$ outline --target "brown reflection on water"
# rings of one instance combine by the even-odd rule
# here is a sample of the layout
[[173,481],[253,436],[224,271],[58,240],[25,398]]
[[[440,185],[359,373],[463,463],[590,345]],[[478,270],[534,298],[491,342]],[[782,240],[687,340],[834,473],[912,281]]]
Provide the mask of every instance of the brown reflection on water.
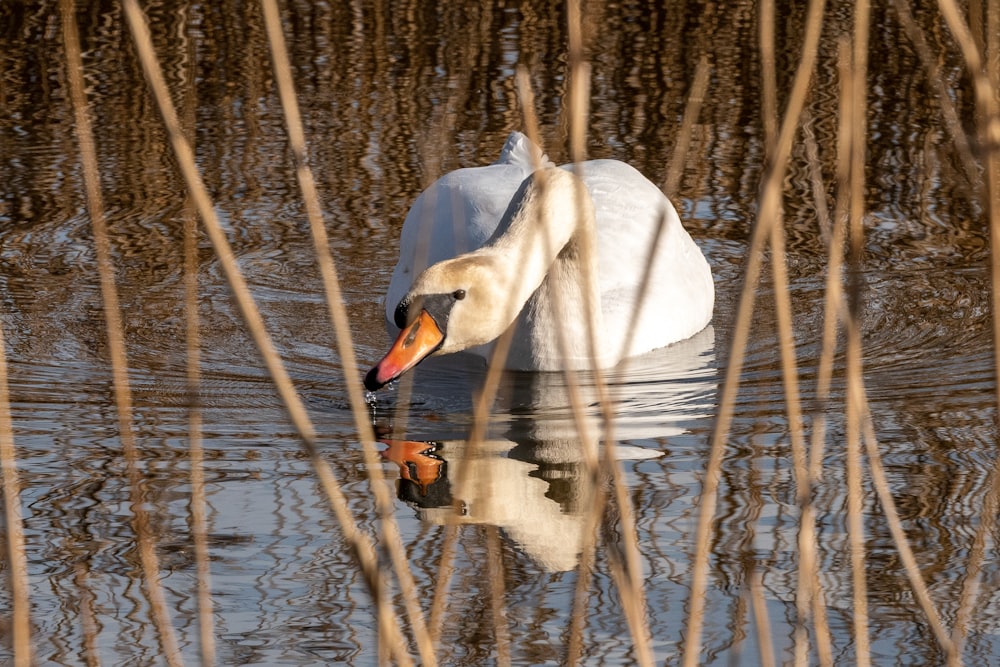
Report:
[[[564,162],[564,11],[559,2],[471,8],[406,2],[327,6],[290,3],[285,16],[314,165],[326,189],[332,230],[343,240],[360,241],[373,233],[395,231],[415,191],[445,170],[492,160],[506,133],[520,126],[511,74],[516,63],[529,66],[539,102],[544,136],[553,159]],[[662,182],[695,64],[706,53],[714,65],[709,97],[696,127],[681,193],[692,204],[708,200],[714,230],[742,240],[754,204],[762,163],[755,11],[743,2],[725,10],[711,4],[691,3],[656,9],[634,5],[592,8],[585,26],[593,70],[593,95],[589,150],[594,157],[612,156],[632,162],[655,181]],[[277,196],[294,202],[294,182],[284,163],[287,156],[258,7],[252,4],[238,11],[221,3],[207,7],[170,3],[150,5],[156,44],[180,104],[193,99],[200,163],[221,208],[246,213],[246,205]],[[956,251],[955,236],[978,235],[966,176],[955,170],[955,159],[918,61],[893,17],[877,13],[871,88],[869,208],[897,221],[892,241],[914,243],[945,233],[937,247],[915,247],[913,253]],[[35,44],[48,36],[50,12],[9,7],[4,98],[8,125],[4,166],[9,187],[5,208],[11,221],[22,222],[79,205],[71,127],[57,49],[38,53]],[[109,210],[123,208],[142,220],[144,210],[161,210],[179,189],[157,119],[115,8],[80,13],[90,99],[98,128],[113,129],[99,137]],[[809,109],[825,173],[832,176],[837,102],[833,42],[825,42]],[[790,221],[796,241],[820,253],[801,151],[791,174]],[[779,84],[786,86],[800,47],[802,7],[779,7]],[[962,114],[972,117],[957,55],[931,13],[917,13],[942,57]],[[826,18],[832,35],[849,29],[850,12],[834,10]]]
[[[16,437],[22,470],[39,655],[47,663],[79,664],[80,571],[98,616],[106,662],[156,658],[156,642],[137,582],[92,248],[54,3],[0,3],[0,313],[8,346]],[[869,97],[864,319],[869,390],[896,502],[946,623],[953,619],[971,536],[978,526],[987,472],[996,457],[986,238],[982,215],[916,54],[891,10],[873,8]],[[396,238],[408,207],[423,187],[444,171],[493,161],[508,132],[521,127],[513,76],[517,64],[529,67],[549,156],[565,162],[566,10],[560,2],[441,3],[425,1],[322,3],[284,2],[283,17],[316,175],[362,366],[374,361],[385,341],[380,300],[395,259]],[[222,657],[226,663],[373,661],[374,633],[368,599],[239,320],[208,244],[199,252],[211,538]],[[254,3],[146,2],[164,72],[195,140],[199,165],[276,341],[316,415],[329,457],[366,529],[376,526],[289,156],[259,7]],[[626,160],[662,184],[697,61],[706,54],[714,67],[675,203],[712,263],[719,291],[709,375],[680,380],[714,385],[715,356],[724,362],[735,295],[764,165],[755,3],[589,3],[583,28],[593,74],[588,153]],[[116,2],[81,3],[78,20],[137,401],[137,433],[147,461],[148,489],[179,629],[193,654],[192,572],[189,552],[181,265],[184,193]],[[771,301],[765,283],[726,465],[716,533],[706,657],[721,664],[748,641],[746,586],[755,568],[763,571],[772,623],[785,633],[794,615],[795,508]],[[681,646],[696,496],[712,417],[712,388],[679,400],[655,364],[621,381],[639,404],[622,404],[623,440],[668,456],[625,464],[643,546],[654,647],[664,660]],[[830,2],[806,129],[815,137],[827,201],[814,202],[804,142],[796,143],[787,184],[786,213],[791,277],[805,399],[812,402],[822,308],[825,252],[815,210],[833,203],[837,116],[836,37],[852,30],[851,3]],[[897,554],[871,498],[867,529],[875,650],[882,665],[940,658],[903,583]],[[544,571],[510,540],[505,545],[510,620],[526,639],[515,649],[524,662],[557,661],[571,599],[572,577]],[[836,648],[850,660],[840,387],[828,408],[832,431],[818,496],[824,577]],[[463,622],[448,649],[449,664],[478,664],[493,655],[487,593],[481,586],[484,533],[469,528],[461,549],[450,618]],[[467,423],[469,397],[454,390],[455,374],[471,387],[479,377],[448,370],[425,373],[412,420],[421,437],[459,440]],[[587,629],[588,661],[628,664],[627,633],[605,563],[600,563]],[[931,6],[912,9],[967,128],[974,120],[971,89],[950,36]],[[968,648],[969,664],[993,664],[1000,653],[997,561],[987,559],[982,596]],[[442,531],[401,504],[400,515],[421,588],[433,587]],[[777,9],[779,99],[784,100],[801,47],[805,6],[784,1]],[[534,398],[517,417],[551,418]],[[558,496],[560,482],[550,474],[545,491]]]

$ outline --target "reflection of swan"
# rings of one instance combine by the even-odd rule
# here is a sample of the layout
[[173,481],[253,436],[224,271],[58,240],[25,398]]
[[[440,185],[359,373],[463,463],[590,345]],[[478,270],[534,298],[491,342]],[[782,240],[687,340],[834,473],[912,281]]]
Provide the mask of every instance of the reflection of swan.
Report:
[[[556,169],[525,136],[513,132],[493,166],[457,170],[442,177],[418,198],[404,222],[399,259],[387,294],[386,316],[403,330],[387,356],[366,376],[366,387],[375,390],[430,355],[469,350],[488,358],[492,342],[520,316],[507,367],[525,370],[553,370],[590,367],[586,332],[590,327],[597,336],[597,364],[603,367],[689,337],[704,328],[711,318],[715,292],[708,263],[683,227],[667,197],[635,169],[615,160],[597,160]],[[639,302],[647,257],[661,219],[666,223],[656,247],[645,297]],[[584,304],[597,304],[592,322]],[[596,239],[596,253],[591,250],[589,239]],[[544,166],[532,174],[536,162]]]
[[[578,443],[570,442],[518,446],[509,440],[488,440],[473,448],[466,441],[423,442],[387,440],[382,457],[398,465],[400,472],[399,496],[419,509],[420,519],[434,523],[488,524],[500,527],[515,544],[534,561],[549,571],[566,571],[575,567],[582,543],[586,512],[592,505],[593,489],[580,463]],[[621,458],[656,458],[661,453],[636,447],[622,447],[618,453]],[[460,509],[455,511],[456,498]]]
[[[479,393],[482,373],[443,360],[420,368],[421,401],[410,410],[405,440],[384,440],[388,447],[381,456],[399,467],[399,497],[417,509],[420,520],[437,524],[463,523],[496,525],[530,559],[551,572],[574,568],[581,548],[585,513],[593,506],[594,492],[584,465],[582,441],[573,418],[566,379],[562,373],[504,373],[485,444],[474,448],[462,439],[469,433],[469,396]],[[694,336],[605,372],[607,395],[614,418],[613,433],[618,459],[637,460],[659,457],[672,448],[671,440],[713,413],[717,373],[714,350],[715,333],[711,325]],[[577,377],[580,398],[587,404],[585,429],[603,441],[593,379],[585,372]],[[391,420],[375,424],[381,433],[393,433]]]
[[[574,568],[581,546],[584,515],[592,506],[593,492],[583,462],[582,440],[572,415],[565,377],[560,373],[504,373],[487,442],[475,449],[461,438],[468,433],[467,406],[451,411],[441,409],[440,400],[475,395],[481,375],[438,368],[443,362],[420,369],[424,402],[410,417],[406,437],[413,440],[387,440],[383,457],[399,467],[399,497],[416,507],[422,521],[498,525],[520,550],[549,571]],[[606,372],[607,392],[615,418],[614,435],[618,459],[637,460],[660,457],[670,446],[670,440],[713,412],[716,377],[713,328],[709,326],[695,336]],[[581,372],[577,389],[588,407],[585,428],[602,439],[592,378]],[[382,424],[383,433],[392,431],[390,424]],[[424,420],[428,404],[435,405]]]
[[[608,407],[614,418],[613,435],[616,440],[660,439],[682,434],[693,420],[704,418],[714,413],[717,372],[714,350],[715,335],[714,326],[708,326],[696,335],[603,372]],[[577,436],[577,426],[573,417],[566,378],[560,373],[505,373],[497,401],[497,411],[502,414],[511,410],[526,417],[509,425],[504,436],[520,441],[525,437],[542,442],[571,438]],[[585,372],[578,374],[577,391],[582,403],[588,407],[586,428],[602,440],[599,399],[592,374]]]

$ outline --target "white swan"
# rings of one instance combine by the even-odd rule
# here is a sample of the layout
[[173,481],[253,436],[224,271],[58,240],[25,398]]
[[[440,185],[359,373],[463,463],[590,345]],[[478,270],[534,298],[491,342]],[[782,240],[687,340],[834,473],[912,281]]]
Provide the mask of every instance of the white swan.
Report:
[[[495,340],[517,320],[507,367],[524,370],[586,369],[593,366],[587,335],[588,326],[596,333],[596,365],[602,368],[694,335],[711,321],[715,289],[707,260],[679,221],[676,211],[659,189],[632,167],[616,160],[597,160],[556,168],[522,133],[512,132],[495,163],[484,167],[460,169],[441,177],[417,198],[403,225],[399,260],[386,295],[386,317],[402,330],[390,350],[365,378],[366,388],[376,390],[427,357],[465,350],[489,359]],[[653,255],[648,286],[641,290],[648,258],[662,218],[665,223]],[[592,322],[586,307],[588,292],[595,305]],[[592,252],[586,239],[595,239],[597,252]]]

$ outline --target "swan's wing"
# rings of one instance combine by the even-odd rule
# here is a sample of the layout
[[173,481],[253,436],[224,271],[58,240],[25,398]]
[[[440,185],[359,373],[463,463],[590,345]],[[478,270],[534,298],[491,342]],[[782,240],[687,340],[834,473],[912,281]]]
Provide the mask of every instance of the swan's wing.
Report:
[[529,173],[520,164],[494,164],[488,166],[456,170],[440,178],[417,198],[404,221],[400,239],[399,259],[387,292],[385,307],[387,317],[391,322],[394,309],[409,289],[417,275],[427,267],[435,263],[478,248],[491,236],[519,185]]
[[[681,224],[673,206],[658,188],[633,167],[616,160],[593,160],[573,169],[583,178],[593,198],[597,223],[600,286],[605,330],[610,344],[619,345],[630,341],[622,356],[634,356],[686,338],[701,330],[710,321],[714,302],[714,287],[709,266],[701,251]],[[665,227],[657,243],[647,289],[641,303],[639,290],[656,231],[663,216]]]

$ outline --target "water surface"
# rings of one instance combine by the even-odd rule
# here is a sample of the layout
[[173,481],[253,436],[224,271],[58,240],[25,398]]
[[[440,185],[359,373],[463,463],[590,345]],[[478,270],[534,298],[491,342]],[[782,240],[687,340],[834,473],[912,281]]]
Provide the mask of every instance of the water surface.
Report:
[[[0,142],[0,320],[4,330],[25,523],[35,646],[40,664],[84,665],[81,609],[94,611],[98,656],[105,664],[154,664],[160,659],[130,524],[129,490],[117,429],[102,311],[55,5],[2,6]],[[684,640],[698,499],[764,160],[756,9],[751,2],[722,6],[692,2],[655,10],[634,2],[586,9],[587,54],[593,67],[588,153],[629,161],[656,183],[663,183],[696,63],[706,53],[715,69],[674,203],[712,264],[719,297],[713,326],[692,340],[636,360],[610,376],[616,448],[637,522],[653,650],[659,663],[677,664]],[[917,58],[891,12],[873,13],[863,313],[867,390],[894,499],[945,624],[953,622],[997,444],[985,225]],[[409,205],[426,184],[446,170],[492,162],[509,131],[522,128],[513,79],[516,64],[530,68],[548,154],[565,162],[565,11],[560,3],[503,3],[475,8],[449,3],[287,3],[283,15],[316,174],[362,372],[389,344],[380,300],[394,266],[399,229]],[[496,662],[489,589],[484,584],[490,527],[500,528],[506,609],[514,664],[560,664],[564,657],[583,513],[593,499],[561,376],[511,374],[502,383],[485,447],[467,447],[473,398],[485,370],[466,358],[421,366],[408,399],[400,386],[380,392],[371,418],[386,439],[384,472],[426,612],[439,572],[446,523],[460,525],[440,652],[444,665],[476,665]],[[202,239],[198,267],[209,536],[219,662],[223,664],[375,665],[377,642],[369,595],[315,481],[315,476],[235,309],[210,246]],[[378,535],[376,515],[287,147],[258,7],[164,2],[148,6],[163,67],[195,140],[199,165],[267,324],[320,433],[320,445],[364,530]],[[116,3],[97,3],[78,15],[136,403],[135,428],[170,610],[186,657],[195,662],[198,644],[191,528],[182,272],[183,191]],[[787,659],[794,622],[798,516],[769,282],[764,279],[724,466],[713,538],[703,664],[755,664],[758,656],[748,588],[752,572],[761,572],[775,647]],[[846,533],[842,359],[827,404],[815,397],[827,254],[816,211],[833,205],[837,115],[835,36],[851,30],[850,6],[831,2],[805,129],[817,140],[826,201],[815,202],[803,145],[797,143],[788,180],[785,220],[802,396],[809,415],[825,410],[830,428],[816,500],[823,584],[837,665],[853,662],[851,584]],[[873,491],[866,485],[865,528],[872,649],[879,665],[922,665],[943,660],[906,580]],[[635,657],[607,560],[620,528],[606,520],[584,630],[585,664],[630,665]],[[988,543],[982,583],[964,654],[968,665],[1000,661],[1000,570],[994,541]],[[955,49],[933,13],[918,13],[962,112],[971,118],[971,98]],[[779,86],[784,97],[801,45],[801,7],[779,6]]]

